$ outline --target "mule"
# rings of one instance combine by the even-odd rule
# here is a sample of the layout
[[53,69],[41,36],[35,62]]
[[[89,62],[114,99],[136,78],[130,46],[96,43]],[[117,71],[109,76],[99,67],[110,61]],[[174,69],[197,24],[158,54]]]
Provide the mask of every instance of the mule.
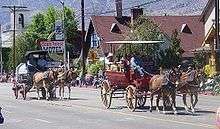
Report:
[[50,90],[48,89],[53,89],[53,82],[57,80],[57,75],[58,75],[56,70],[50,69],[48,71],[42,72],[38,72],[33,75],[33,87],[35,87],[37,91],[37,99],[40,100],[40,96],[39,94],[40,88],[44,87],[43,88],[45,89],[46,95],[46,100],[49,100],[49,92]]
[[167,75],[154,75],[151,79],[149,83],[149,91],[151,92],[150,95],[150,112],[152,112],[153,102],[153,97],[154,95],[158,95],[156,101],[156,109],[159,113],[160,112],[159,107],[159,101],[162,96],[163,102],[163,113],[166,113],[166,101],[170,96],[171,98],[171,105],[175,115],[176,113],[177,115],[176,103],[176,99],[175,84],[169,80],[170,73]]
[[59,89],[59,96],[61,100],[64,98],[64,90],[65,84],[68,88],[68,91],[69,95],[68,99],[70,99],[71,93],[71,86],[72,82],[74,82],[78,76],[76,72],[77,71],[74,71],[71,69],[64,72],[63,68],[59,73],[57,82]]
[[[186,73],[184,72],[183,72],[176,83],[177,91],[180,94],[182,94],[182,98],[185,110],[188,112],[189,112],[191,108],[192,113],[195,113],[195,107],[198,101],[198,93],[200,86],[199,88],[199,83],[201,82],[195,80],[198,79],[199,75],[196,71],[196,73],[194,77],[194,81],[190,83],[186,81],[188,77]],[[190,97],[190,106],[189,108],[186,101],[187,95],[191,96]]]

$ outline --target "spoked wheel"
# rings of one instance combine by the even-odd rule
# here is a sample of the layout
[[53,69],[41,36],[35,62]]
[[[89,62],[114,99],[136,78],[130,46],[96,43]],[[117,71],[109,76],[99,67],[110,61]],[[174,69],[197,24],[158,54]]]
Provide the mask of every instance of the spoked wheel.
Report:
[[110,87],[107,81],[104,81],[101,86],[101,99],[103,104],[107,109],[110,108],[112,99],[112,90],[110,90]]
[[146,97],[147,99],[146,95],[142,95],[144,96],[137,97],[137,104],[139,108],[145,107],[144,106],[146,102]]
[[137,96],[135,94],[135,87],[131,85],[127,87],[126,90],[126,100],[128,109],[133,112],[133,110],[134,112],[137,106]]

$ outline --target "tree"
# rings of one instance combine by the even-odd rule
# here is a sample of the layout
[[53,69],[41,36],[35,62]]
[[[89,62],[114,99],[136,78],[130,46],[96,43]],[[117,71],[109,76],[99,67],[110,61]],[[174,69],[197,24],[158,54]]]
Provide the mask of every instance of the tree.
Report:
[[195,53],[194,52],[195,57],[193,58],[193,62],[195,65],[196,66],[202,68],[208,63],[207,59],[209,58],[210,54],[206,52],[202,51],[201,52]]
[[162,66],[164,68],[169,68],[177,66],[181,61],[182,55],[184,51],[181,46],[181,44],[180,46],[181,41],[178,37],[178,33],[177,30],[174,30],[172,35],[171,38],[171,43],[168,49],[162,50],[161,50],[159,54],[160,62],[160,66]]
[[[124,36],[126,37],[125,40],[131,40],[144,41],[161,40],[162,40],[162,34],[159,29],[157,25],[152,21],[145,16],[141,16],[135,20],[134,25],[130,25],[131,31],[127,34]],[[131,49],[131,51],[129,50],[131,53],[141,51],[139,50],[143,50],[141,53],[144,55],[151,55],[149,56],[156,54],[157,51],[159,47],[159,45],[150,45],[143,44],[145,45],[139,44],[135,45],[133,45],[129,46],[129,49]],[[125,54],[124,51],[127,46],[122,46],[117,53],[116,56],[120,57],[121,56]]]
[[[27,26],[26,31],[16,37],[16,45],[15,49],[16,53],[16,65],[24,61],[24,56],[26,52],[26,51],[35,50],[39,49],[36,43],[37,38],[38,39],[47,39],[50,34],[54,32],[55,25],[55,21],[59,19],[62,19],[62,10],[57,10],[53,7],[49,7],[47,11],[45,12],[41,12],[33,16],[31,23]],[[75,36],[76,38],[77,26],[77,22],[75,18],[75,15],[73,10],[67,7],[65,7],[65,26],[67,38],[66,40],[67,42],[67,50],[72,51],[72,49],[75,43],[74,40]],[[9,60],[7,64],[8,64],[9,69],[12,68],[12,59],[13,52],[11,51],[9,55]],[[54,41],[54,36],[50,39]]]

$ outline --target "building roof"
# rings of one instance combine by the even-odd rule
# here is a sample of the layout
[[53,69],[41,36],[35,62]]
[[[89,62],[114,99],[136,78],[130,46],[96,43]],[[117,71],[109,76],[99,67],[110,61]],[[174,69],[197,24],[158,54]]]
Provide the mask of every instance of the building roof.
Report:
[[[185,52],[183,55],[185,57],[192,57],[193,55],[194,54],[189,51],[191,50],[200,47],[202,43],[204,36],[204,27],[203,23],[199,20],[201,16],[148,16],[151,20],[159,26],[160,30],[170,37],[175,29],[179,32],[181,41],[181,45],[183,48]],[[122,19],[117,19],[116,17],[112,16],[92,16],[91,19],[94,29],[97,34],[101,39],[102,40],[101,42],[103,43],[111,41],[125,40],[125,36],[130,30],[128,26],[130,22],[130,17],[125,17],[124,15]],[[110,31],[113,23],[116,23],[119,28],[120,28],[121,32],[122,33],[113,33]],[[180,33],[181,29],[184,24],[188,24],[187,25],[193,34],[185,33]],[[104,52],[107,48],[103,48]]]
[[[205,30],[204,25],[200,20],[200,16],[151,16],[153,17],[148,17],[152,20],[158,25],[161,31],[165,33],[170,37],[175,29],[177,30],[179,34],[179,38],[181,39],[181,45],[183,49],[185,52],[183,53],[183,57],[192,57],[193,55],[194,54],[190,52],[190,50],[195,49],[201,46],[204,38],[204,32]],[[187,24],[192,33],[181,33],[181,29],[184,24]]]
[[[102,40],[106,42],[111,41],[120,40],[124,40],[126,33],[130,30],[128,26],[128,25],[130,21],[130,17],[123,16],[122,19],[118,19],[117,17],[111,16],[92,16],[91,19],[95,32],[97,33]],[[121,32],[122,33],[115,33],[111,32],[111,28],[113,23],[118,26]]]

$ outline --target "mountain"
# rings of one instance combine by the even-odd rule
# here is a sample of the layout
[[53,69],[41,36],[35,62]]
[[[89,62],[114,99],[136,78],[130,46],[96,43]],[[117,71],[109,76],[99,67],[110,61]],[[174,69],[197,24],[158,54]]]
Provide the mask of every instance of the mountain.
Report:
[[[130,15],[130,8],[135,6],[142,5],[140,7],[144,8],[145,12],[149,15],[165,15],[163,14],[172,15],[196,15],[201,14],[202,11],[206,4],[208,0],[123,0],[123,14],[126,15]],[[85,2],[85,18],[88,22],[89,17],[92,15],[114,15],[115,5],[114,0],[84,0]],[[1,0],[0,5],[21,5],[26,6],[30,10],[31,14],[30,16],[40,11],[46,10],[48,6],[54,6],[57,8],[61,8],[60,0]],[[80,9],[81,5],[80,0],[64,0],[65,4],[66,5],[75,9],[77,19],[80,21]],[[8,22],[9,22],[10,19],[9,10],[7,9],[0,8],[0,24],[4,24]],[[111,13],[106,13],[106,12],[110,12]]]

